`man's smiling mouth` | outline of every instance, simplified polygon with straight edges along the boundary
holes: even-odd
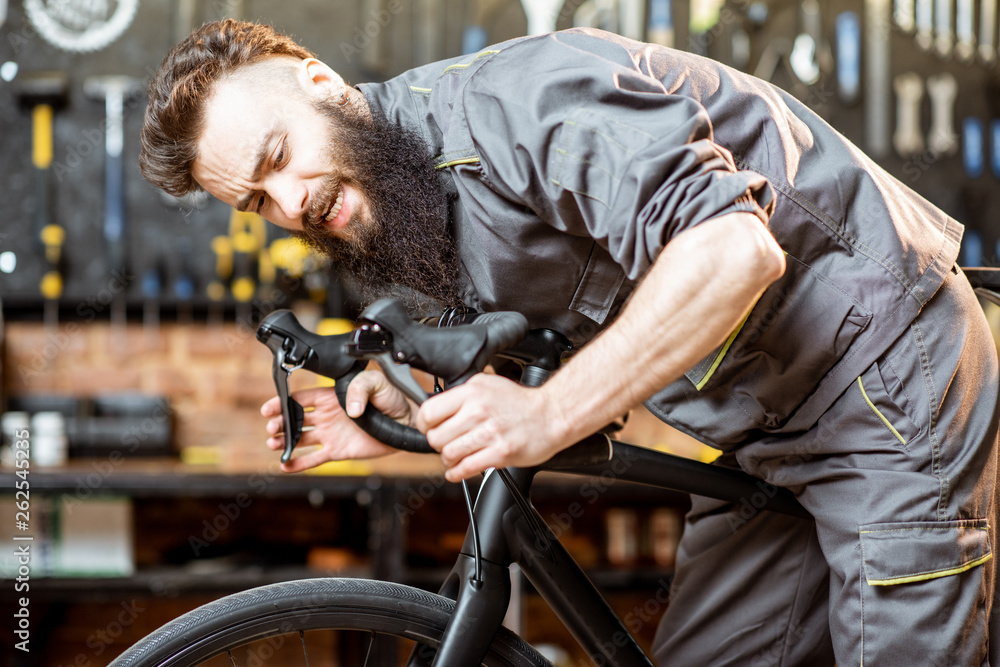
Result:
[[[342,186],[338,186],[338,193],[330,208],[322,218],[325,222],[332,222],[339,214],[342,208],[344,196],[344,190]]]

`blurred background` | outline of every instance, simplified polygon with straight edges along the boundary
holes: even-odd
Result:
[[[0,627],[0,665],[103,665],[141,636],[184,611],[226,593],[280,579],[329,575],[382,577],[436,589],[465,533],[466,517],[457,488],[443,484],[433,457],[399,455],[377,461],[330,464],[310,474],[283,476],[265,441],[259,405],[273,395],[270,353],[252,336],[261,318],[276,308],[292,308],[309,329],[343,332],[357,313],[357,297],[331,267],[253,215],[241,214],[208,197],[170,198],[149,186],[137,171],[138,139],[148,82],[169,48],[205,21],[233,17],[269,23],[299,40],[353,83],[384,80],[417,65],[472,52],[509,38],[582,24],[702,54],[772,82],[801,100],[905,183],[967,226],[960,263],[995,267],[1000,255],[1000,91],[997,0],[770,0],[349,0],[0,0],[0,312],[0,523],[0,618],[11,619],[26,594],[30,602],[31,653],[14,649],[17,637]],[[562,479],[545,479],[535,502],[622,613],[639,610],[636,632],[648,643],[662,608],[650,609],[650,592],[667,584],[685,499],[669,493]],[[526,638],[550,650],[556,664],[586,664],[529,589],[521,599]],[[709,461],[711,451],[636,412],[622,438]],[[15,536],[33,536],[29,588],[20,589]],[[18,468],[15,433],[31,433],[31,466]],[[334,646],[323,664],[352,664]],[[571,517],[565,507],[583,499],[586,511]],[[320,382],[303,374],[292,376],[298,388]],[[18,482],[30,482],[30,498],[16,494]]]

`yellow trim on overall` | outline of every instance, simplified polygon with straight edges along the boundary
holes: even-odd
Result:
[[[481,162],[479,157],[469,157],[467,158],[457,159],[452,161],[446,162],[436,166],[435,169],[441,169],[458,165],[465,164],[473,164]]]
[[[412,91],[420,93],[424,93],[428,94],[432,92],[432,88],[426,88],[414,86],[408,86]]]
[[[500,50],[487,50],[479,53],[468,63],[455,64],[449,66],[442,71],[442,74],[454,69],[463,69],[468,67],[481,57],[487,55],[495,54],[500,52]]]
[[[696,390],[700,391],[710,379],[722,361],[735,339],[741,331],[753,309],[751,307],[735,329],[730,335],[717,355],[709,369],[703,378],[695,385]]]
[[[863,384],[861,376],[858,376],[858,384],[864,399],[873,412],[880,418],[887,427],[900,442],[900,443],[905,445],[906,441],[883,414],[877,408],[869,398]]]
[[[992,552],[975,560],[955,568],[922,574],[887,579],[873,580],[868,580],[868,584],[872,586],[883,586],[917,582],[929,580],[962,573],[980,565],[988,561],[992,558]]]

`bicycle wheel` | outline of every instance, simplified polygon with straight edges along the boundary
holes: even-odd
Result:
[[[199,607],[156,630],[135,644],[111,663],[111,667],[187,667],[197,665],[252,665],[265,664],[340,665],[393,665],[406,658],[412,646],[421,643],[420,658],[429,665],[455,604],[452,600],[414,588],[376,580],[325,578],[277,583],[237,593]],[[484,666],[552,666],[528,644],[504,627],[495,636]],[[354,646],[354,657],[342,661],[331,656],[349,646]],[[319,645],[321,654],[310,654],[309,644]],[[287,654],[297,652],[300,656],[295,663]]]

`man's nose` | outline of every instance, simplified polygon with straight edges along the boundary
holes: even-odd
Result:
[[[303,181],[293,177],[274,179],[271,184],[271,195],[275,203],[280,209],[286,220],[300,223],[308,209],[309,197],[308,189]]]

